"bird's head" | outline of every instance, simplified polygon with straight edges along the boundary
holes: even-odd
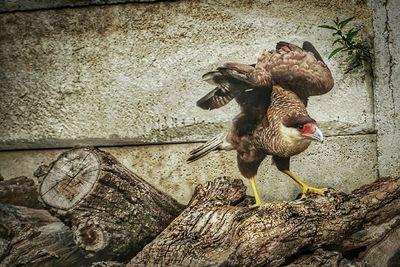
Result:
[[[323,135],[321,131],[318,127],[316,121],[307,115],[305,116],[300,116],[289,116],[283,120],[281,129],[281,133],[285,139],[291,141],[291,142],[296,141],[303,141],[301,140],[314,141],[323,142]]]

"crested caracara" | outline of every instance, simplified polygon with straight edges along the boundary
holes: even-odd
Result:
[[[213,151],[224,150],[236,150],[238,167],[242,175],[249,179],[256,201],[255,207],[261,205],[262,201],[257,191],[254,178],[261,163],[267,155],[271,155],[274,163],[279,170],[289,176],[299,185],[304,199],[310,192],[323,195],[327,188],[320,189],[308,186],[297,177],[289,168],[290,157],[300,153],[306,149],[313,140],[322,142],[323,136],[315,120],[308,115],[306,108],[309,96],[325,94],[332,89],[334,82],[330,71],[313,45],[305,41],[302,48],[285,42],[279,42],[274,50],[264,52],[258,59],[256,64],[250,65],[235,63],[228,63],[214,71],[206,73],[202,78],[207,82],[217,87],[199,100],[196,105],[201,108],[210,110],[224,106],[234,98],[240,106],[242,111],[233,119],[232,128],[227,132],[219,134],[201,146],[190,152],[189,162],[195,161]]]

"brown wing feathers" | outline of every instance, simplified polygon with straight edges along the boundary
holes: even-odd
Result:
[[[220,86],[211,91],[206,95],[197,101],[196,105],[204,109],[208,109],[210,110],[221,107],[225,105],[231,101],[235,96],[228,88],[221,86]]]
[[[227,104],[245,90],[249,87],[243,82],[238,79],[233,78],[232,76],[218,70],[216,71],[209,72],[202,76],[204,81],[217,86],[217,87],[199,100],[198,100],[196,105],[204,109],[212,109],[219,108]]]
[[[227,104],[233,99],[245,94],[252,97],[252,93],[247,93],[258,88],[269,88],[271,84],[271,78],[269,73],[262,68],[249,65],[234,63],[227,63],[223,66],[218,68],[217,71],[209,72],[203,75],[203,80],[218,86],[215,89],[202,98],[197,103],[198,106],[204,109],[212,109],[221,107]],[[250,101],[250,98],[245,101],[241,101],[246,103]],[[241,105],[240,101],[237,102]]]
[[[217,86],[216,88],[198,101],[197,105],[204,109],[213,109],[221,107],[225,105],[235,98],[242,109],[242,112],[256,114],[260,108],[263,108],[269,104],[268,99],[271,90],[272,82],[278,84],[286,89],[294,92],[306,103],[309,96],[325,94],[333,88],[333,79],[330,71],[323,61],[320,55],[312,44],[307,41],[303,43],[303,49],[297,46],[286,42],[278,42],[275,50],[269,51],[265,51],[258,60],[256,65],[250,65],[234,63],[228,63],[214,71],[208,73],[203,76],[204,80]]]
[[[305,51],[309,51],[309,52],[313,53],[314,57],[319,61],[324,62],[321,56],[314,46],[311,43],[307,41],[306,40],[303,44],[303,48]]]
[[[295,93],[304,100],[313,95],[319,95],[324,94],[331,90],[333,86],[333,79],[330,71],[323,61],[320,55],[311,43],[307,42],[304,42],[303,49],[295,45],[284,42],[279,42],[276,46],[276,50],[270,51],[265,51],[258,60],[257,65],[262,67],[270,71],[274,82]]]

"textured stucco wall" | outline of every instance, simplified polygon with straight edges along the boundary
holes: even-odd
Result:
[[[107,147],[101,148],[115,156],[124,165],[163,191],[169,193],[182,203],[187,203],[191,196],[196,185],[209,181],[221,176],[227,176],[240,178],[240,174],[237,169],[235,153],[212,154],[206,159],[186,164],[187,153],[198,144],[168,144],[166,145],[148,145],[136,147]],[[362,184],[372,182],[376,177],[376,151],[375,134],[367,135],[328,137],[324,143],[312,145],[307,151],[292,159],[292,170],[309,183],[316,186],[329,186],[349,192]],[[50,150],[14,151],[0,152],[0,169],[5,178],[22,175],[31,176],[37,166],[50,163],[64,150],[54,149]],[[261,166],[257,180],[262,197],[268,201],[287,199],[292,199],[300,192],[294,182],[271,165],[271,161],[267,159]]]
[[[376,61],[374,66],[375,76],[374,84],[375,92],[375,109],[377,137],[379,168],[379,176],[400,176],[400,61],[400,8],[399,1],[393,0],[375,0],[368,2],[373,12],[375,39],[374,37],[375,57]]]
[[[0,149],[5,150],[68,147],[87,144],[101,146],[148,144],[144,146],[113,147],[105,148],[131,169],[161,189],[170,193],[183,202],[187,201],[195,185],[222,175],[238,176],[234,154],[213,155],[188,166],[185,161],[187,153],[198,144],[173,144],[198,142],[209,138],[226,128],[238,109],[234,104],[212,112],[201,110],[195,107],[196,100],[213,88],[200,80],[202,74],[228,61],[252,63],[265,48],[273,48],[277,41],[284,40],[300,44],[305,40],[312,41],[325,57],[331,49],[331,35],[329,31],[318,29],[317,25],[329,22],[337,16],[343,17],[356,16],[355,26],[363,26],[365,37],[372,38],[372,21],[365,1],[220,1],[183,1],[84,7],[24,12],[0,13],[0,140]],[[329,185],[347,191],[369,182],[377,177],[377,164],[373,93],[369,77],[361,70],[345,75],[340,56],[328,62],[336,82],[334,89],[326,95],[312,98],[309,103],[309,112],[319,123],[327,139],[324,144],[314,144],[305,153],[293,159],[292,168],[301,176],[317,185]],[[38,165],[53,160],[61,149],[46,150],[0,151],[0,173],[7,178],[20,175],[31,175]],[[291,198],[297,192],[293,183],[265,160],[258,178],[264,197],[269,200]]]
[[[338,15],[345,17],[355,15],[367,31],[372,28],[366,4],[353,5],[347,1],[337,2],[292,1],[179,1],[148,4],[128,4],[27,12],[4,13],[0,15],[0,65],[2,70],[0,78],[1,107],[0,149],[61,147],[79,144],[104,145],[172,142],[190,142],[204,140],[217,133],[229,122],[237,111],[236,105],[229,105],[217,111],[209,112],[195,108],[195,101],[213,88],[200,80],[202,74],[228,61],[251,62],[266,48],[273,48],[277,41],[284,40],[300,43],[305,40],[311,40],[325,56],[331,49],[331,32],[317,28],[319,24],[328,22]],[[319,122],[324,123],[325,135],[338,135],[370,132],[374,130],[372,97],[372,91],[362,70],[345,76],[337,60],[328,61],[335,77],[336,87],[328,94],[310,99],[309,111]]]
[[[30,10],[51,9],[56,8],[74,7],[95,5],[114,4],[120,4],[132,2],[153,2],[158,0],[0,0],[0,12],[26,11]]]

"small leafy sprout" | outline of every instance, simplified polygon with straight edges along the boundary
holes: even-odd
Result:
[[[368,46],[360,41],[355,41],[354,39],[359,32],[361,30],[359,29],[350,28],[347,32],[344,29],[345,26],[355,18],[351,17],[344,20],[340,20],[337,18],[333,21],[334,25],[319,25],[318,27],[334,31],[331,35],[337,38],[332,42],[332,46],[338,45],[339,43],[340,47],[334,49],[330,54],[328,58],[329,59],[336,55],[337,53],[342,52],[347,52],[348,57],[346,59],[347,65],[346,73],[362,65],[364,60],[371,62],[372,60],[372,56],[369,50]]]

